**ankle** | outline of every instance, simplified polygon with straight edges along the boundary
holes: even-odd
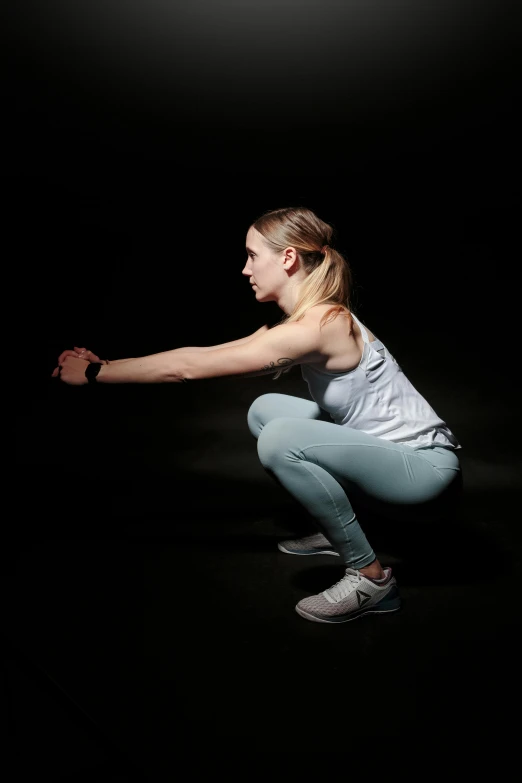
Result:
[[[361,574],[372,579],[382,579],[385,575],[384,571],[379,561],[376,558],[373,562],[366,566],[358,569]]]

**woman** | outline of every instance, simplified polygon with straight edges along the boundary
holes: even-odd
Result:
[[[279,544],[280,551],[298,555],[330,554],[340,556],[346,569],[343,578],[320,594],[300,600],[295,609],[305,619],[320,622],[345,622],[366,614],[392,612],[400,609],[400,598],[391,567],[382,567],[362,530],[352,504],[357,497],[391,512],[410,507],[424,514],[453,502],[461,488],[460,464],[456,451],[461,448],[453,433],[406,377],[386,346],[360,322],[350,307],[351,271],[346,259],[331,246],[334,229],[306,208],[285,208],[264,213],[249,227],[246,239],[247,262],[242,272],[251,284],[258,302],[275,301],[285,315],[274,328],[263,327],[248,337],[217,346],[182,348],[142,357],[105,362],[85,349],[64,350],[52,375],[69,384],[183,382],[213,377],[273,375],[275,380],[298,364],[309,389],[311,400],[278,393],[266,393],[255,399],[248,412],[248,427],[257,440],[259,458],[266,471],[308,511],[320,530],[317,534]]]

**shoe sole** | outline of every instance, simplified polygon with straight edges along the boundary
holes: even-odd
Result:
[[[295,607],[296,611],[301,617],[314,622],[334,624],[348,622],[359,618],[366,614],[382,614],[399,611],[401,607],[401,602],[399,598],[394,598],[385,604],[386,599],[383,599],[381,604],[367,609],[362,609],[356,612],[353,612],[348,615],[342,615],[336,618],[321,618],[310,614],[298,606]]]
[[[312,550],[298,551],[286,549],[282,544],[278,544],[278,548],[281,552],[293,555],[303,556],[320,555],[329,555],[339,557],[338,553],[331,549],[317,550]]]

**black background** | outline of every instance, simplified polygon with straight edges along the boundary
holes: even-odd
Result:
[[[7,70],[4,190],[8,204],[3,265],[12,284],[4,287],[17,360],[14,516],[8,520],[6,657],[14,743],[22,772],[40,735],[30,722],[41,687],[43,722],[71,735],[67,743],[46,745],[45,763],[59,776],[114,769],[161,764],[174,733],[178,749],[203,742],[280,752],[324,721],[336,720],[343,697],[343,676],[353,682],[349,650],[366,669],[353,699],[359,707],[388,698],[400,732],[411,739],[419,723],[443,712],[440,687],[470,705],[466,720],[477,715],[476,674],[485,662],[479,651],[511,638],[515,622],[506,608],[484,642],[479,603],[495,616],[494,592],[511,592],[512,586],[478,574],[487,568],[514,580],[517,414],[513,374],[516,367],[519,169],[516,120],[520,27],[515,4],[486,2],[441,4],[225,3],[166,4],[148,3],[18,4],[5,25]],[[335,627],[335,636],[296,617],[289,582],[297,599],[336,580],[326,566],[290,563],[277,553],[275,543],[300,517],[260,468],[245,416],[254,398],[275,388],[270,379],[219,379],[172,387],[71,388],[49,378],[61,350],[78,344],[110,358],[142,355],[185,345],[209,345],[239,338],[283,315],[273,304],[257,304],[242,273],[247,228],[264,210],[306,205],[336,229],[335,243],[353,265],[355,311],[385,344],[460,440],[467,488],[461,549],[446,529],[427,539],[398,576],[410,596],[410,626],[374,619],[361,628]],[[307,659],[336,682],[328,700],[306,703],[306,694],[315,691]],[[485,709],[503,706],[491,682],[480,690]],[[307,397],[297,373],[276,389]],[[414,636],[424,650],[412,665],[407,651]],[[501,685],[513,689],[513,670],[506,664]],[[385,681],[386,656],[401,674]],[[282,690],[289,713],[274,717]],[[330,663],[344,649],[346,670]],[[459,602],[471,611],[472,621],[453,609]],[[62,688],[64,717],[59,715],[57,692]],[[271,575],[276,557],[282,585]],[[81,713],[89,739],[80,740]],[[460,640],[456,658],[449,639]]]
[[[476,334],[490,340],[495,329],[483,327],[512,289],[505,277],[514,262],[516,178],[516,110],[518,13],[508,5],[488,3],[435,4],[420,9],[410,2],[391,10],[383,2],[371,8],[291,3],[248,10],[248,5],[205,4],[170,9],[160,1],[149,4],[97,3],[29,5],[7,27],[11,57],[8,123],[13,142],[6,149],[9,201],[21,223],[9,256],[20,279],[27,330],[43,321],[53,350],[79,340],[113,356],[172,347],[189,339],[206,340],[209,320],[219,342],[279,316],[273,309],[255,307],[241,272],[244,262],[244,237],[251,222],[265,209],[297,204],[308,206],[337,228],[337,243],[353,264],[361,312],[377,329],[405,311],[431,333]],[[190,305],[199,310],[199,317],[187,316]]]

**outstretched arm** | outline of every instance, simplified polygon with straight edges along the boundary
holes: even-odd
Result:
[[[212,346],[202,346],[180,347],[169,352],[173,354],[175,353],[200,352],[204,352],[213,351],[219,349],[238,345],[242,345],[250,341],[256,337],[264,333],[269,329],[268,325],[264,325],[250,335],[243,338],[225,343]],[[124,358],[125,359],[111,360],[111,364],[131,361],[134,359]]]
[[[320,333],[318,328],[298,322],[279,325],[248,340],[206,351],[182,350],[173,350],[120,362],[112,362],[101,367],[96,380],[100,383],[152,383],[175,382],[229,376],[250,377],[256,375],[274,374],[282,369],[287,370],[293,365],[308,361],[319,361],[322,356],[320,349]],[[80,385],[84,383],[85,362],[68,356],[62,365],[61,379],[67,383]]]
[[[118,364],[135,360],[135,357],[119,359],[109,361],[99,357],[91,351],[84,348],[74,347],[74,350],[66,350],[62,352],[58,358],[58,366],[52,371],[52,377],[59,377],[62,365],[66,357],[79,358],[89,363],[114,364]],[[173,350],[169,353],[206,352],[232,346],[243,345],[258,336],[269,330],[269,326],[265,324],[249,336],[225,343],[212,346],[192,347],[181,347]]]

